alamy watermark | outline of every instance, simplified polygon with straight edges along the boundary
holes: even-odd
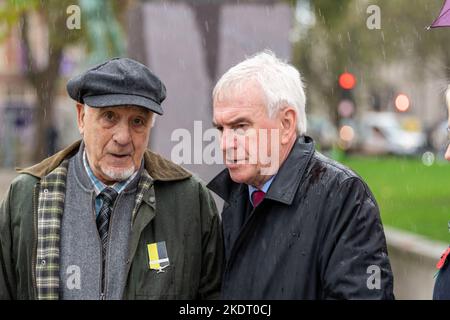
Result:
[[[80,30],[81,28],[81,10],[79,6],[77,5],[71,5],[67,7],[66,12],[68,16],[66,20],[66,27],[70,30]]]
[[[381,28],[381,10],[379,6],[377,5],[370,5],[369,7],[368,5],[366,12],[369,16],[366,21],[366,25],[369,30],[380,30]]]
[[[81,288],[81,270],[79,266],[75,265],[69,265],[66,271],[67,278],[66,283],[67,289],[72,290],[80,290]]]
[[[280,136],[279,129],[255,129],[251,128],[246,130],[236,129],[225,129],[221,132],[215,128],[210,128],[203,131],[202,121],[194,121],[194,127],[193,134],[188,130],[184,128],[175,129],[171,135],[171,141],[176,142],[171,151],[171,161],[181,165],[184,164],[204,164],[208,165],[217,164],[224,164],[228,166],[248,165],[260,165],[262,175],[272,175],[276,173],[279,167],[280,159]]]
[[[370,265],[367,269],[367,274],[371,274],[370,275],[367,280],[367,288],[370,290],[379,289],[377,290],[381,289],[381,270],[379,266],[375,265]]]

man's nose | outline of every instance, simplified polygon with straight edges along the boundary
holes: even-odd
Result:
[[[226,151],[227,149],[231,149],[236,148],[236,144],[235,137],[233,130],[228,129],[224,129],[221,135],[221,141],[220,146],[222,151]]]
[[[126,145],[130,143],[131,141],[131,137],[130,126],[126,123],[120,123],[116,125],[116,129],[114,133],[113,138],[115,142],[121,145]]]

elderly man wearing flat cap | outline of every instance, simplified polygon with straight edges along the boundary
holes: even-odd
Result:
[[[146,149],[155,114],[163,114],[161,105],[166,95],[165,86],[147,67],[130,59],[121,58],[107,61],[70,80],[67,85],[68,94],[76,101],[78,127],[83,139],[40,163],[19,171],[19,175],[12,183],[0,209],[0,299],[180,299],[215,298],[220,288],[223,260],[221,229],[215,204],[204,183],[182,168]]]

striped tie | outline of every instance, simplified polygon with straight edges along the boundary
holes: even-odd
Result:
[[[102,247],[102,288],[103,288],[105,273],[105,269],[106,253],[108,241],[108,235],[110,215],[111,215],[113,205],[118,193],[112,188],[107,187],[99,195],[103,201],[102,205],[96,220],[97,227],[101,241]]]

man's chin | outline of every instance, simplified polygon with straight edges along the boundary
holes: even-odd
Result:
[[[247,183],[252,180],[252,175],[248,174],[250,173],[243,172],[244,170],[244,168],[239,168],[241,169],[235,168],[228,168],[231,179],[236,183]]]
[[[132,166],[127,168],[109,167],[106,167],[102,168],[102,172],[106,177],[112,181],[117,181],[115,182],[127,180],[130,176],[132,176],[135,171],[135,168],[136,167]]]

